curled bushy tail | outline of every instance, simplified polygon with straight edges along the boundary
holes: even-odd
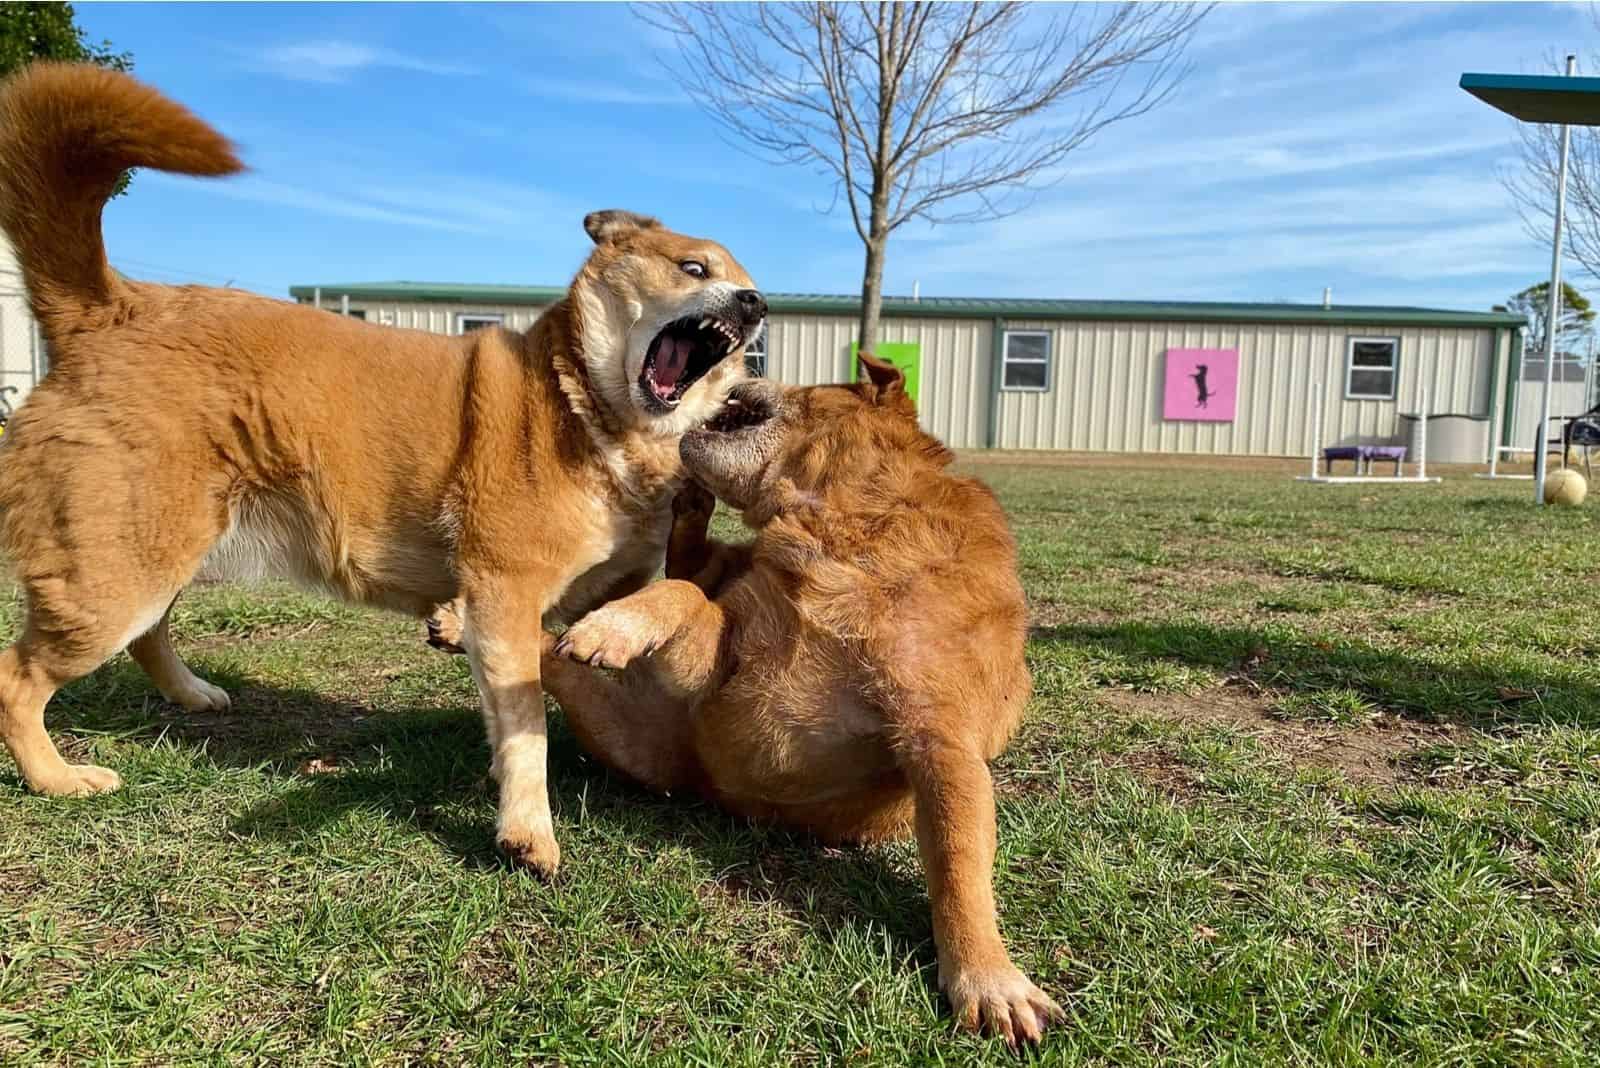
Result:
[[[109,302],[118,283],[107,262],[101,230],[101,210],[124,172],[139,167],[197,175],[226,175],[243,169],[229,142],[185,108],[129,76],[89,65],[36,62],[0,84],[0,226],[16,249],[34,313],[48,334]]]

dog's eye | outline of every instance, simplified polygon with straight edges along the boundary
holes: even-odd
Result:
[[[696,278],[702,278],[706,277],[707,271],[706,267],[702,262],[690,260],[679,263],[680,269],[685,273]]]

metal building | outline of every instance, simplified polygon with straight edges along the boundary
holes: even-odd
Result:
[[[9,242],[0,233],[0,389],[10,388],[2,395],[12,404],[20,403],[44,371],[43,347],[29,309],[20,269]]]
[[[1435,455],[1440,462],[1486,460],[1491,438],[1504,440],[1501,412],[1515,402],[1524,318],[1517,315],[1399,307],[948,298],[885,298],[879,353],[908,369],[924,426],[953,447],[1282,456],[1305,456],[1312,447],[1309,405],[1314,381],[1323,383],[1325,444],[1402,442],[1403,421],[1426,386],[1432,415],[1458,420],[1456,455]],[[291,287],[292,298],[388,325],[457,334],[492,322],[522,330],[565,291],[557,287],[478,286],[397,282]],[[773,378],[796,384],[846,381],[852,376],[857,301],[847,297],[770,293],[767,333],[752,360]]]

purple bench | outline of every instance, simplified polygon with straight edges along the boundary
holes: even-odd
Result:
[[[1357,475],[1371,473],[1373,461],[1378,460],[1395,463],[1395,477],[1401,475],[1401,467],[1406,457],[1407,451],[1406,446],[1392,445],[1358,445],[1356,446],[1336,446],[1324,448],[1323,457],[1331,475],[1331,464],[1337,460],[1347,460],[1352,462]]]

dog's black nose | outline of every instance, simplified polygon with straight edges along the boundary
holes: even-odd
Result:
[[[735,297],[738,302],[741,317],[746,323],[753,324],[766,317],[768,308],[766,300],[759,291],[752,289],[744,289],[736,292]]]

